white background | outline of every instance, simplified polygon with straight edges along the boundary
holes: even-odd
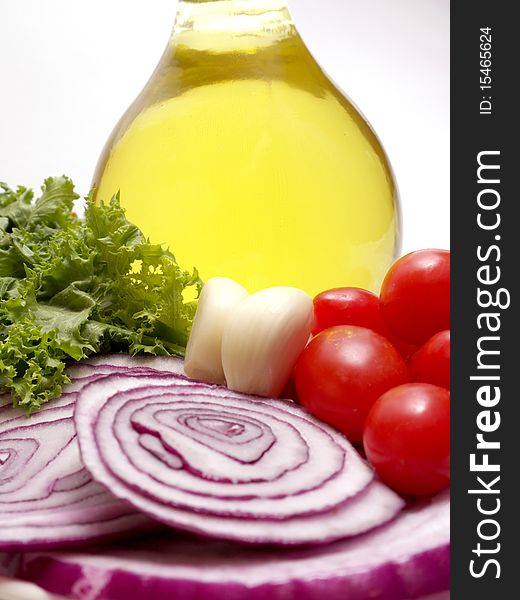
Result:
[[[112,127],[149,77],[168,39],[176,10],[177,0],[0,0],[0,180],[36,187],[49,175],[65,173],[73,178],[79,192],[86,195],[98,155]],[[400,189],[403,209],[405,251],[425,247],[449,247],[449,0],[289,0],[293,16],[305,41],[324,69],[360,108],[376,130],[391,159]]]

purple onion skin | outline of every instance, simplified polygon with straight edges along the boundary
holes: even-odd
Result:
[[[449,514],[449,496],[441,494],[430,502],[422,503],[405,510],[393,521],[361,536],[315,548],[287,549],[242,547],[232,543],[205,540],[184,534],[155,536],[108,548],[93,548],[85,553],[32,553],[23,557],[18,576],[41,586],[48,591],[76,600],[220,600],[448,600],[450,579]]]
[[[26,557],[22,566],[21,577],[39,585],[51,593],[60,594],[75,600],[181,600],[324,600],[366,600],[370,598],[381,600],[415,600],[428,595],[446,592],[449,588],[449,545],[434,549],[418,555],[404,565],[399,563],[388,563],[371,571],[369,578],[364,571],[356,575],[309,579],[295,579],[278,583],[272,582],[250,587],[242,583],[222,581],[218,583],[189,579],[166,579],[159,577],[141,577],[138,573],[120,570],[113,571],[108,582],[104,572],[57,560],[50,556],[43,555]],[[418,570],[423,573],[430,573],[418,587],[414,573]]]
[[[20,565],[21,555],[16,553],[0,552],[0,577],[14,577],[20,569]]]

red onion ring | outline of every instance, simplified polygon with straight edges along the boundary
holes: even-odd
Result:
[[[449,498],[446,493],[433,500],[402,511],[394,520],[364,535],[323,546],[296,550],[292,549],[237,546],[230,543],[193,538],[189,536],[170,536],[119,544],[109,549],[97,548],[82,553],[32,553],[23,557],[19,573],[24,579],[36,583],[51,592],[79,600],[190,600],[198,598],[206,600],[332,600],[365,600],[372,598],[388,600],[449,600]]]
[[[60,398],[46,405],[39,411],[28,418],[20,410],[14,409],[5,401],[0,406],[0,526],[0,550],[15,550],[29,548],[45,548],[115,537],[125,532],[157,527],[152,521],[111,495],[99,484],[92,479],[81,462],[73,418],[73,413],[78,391],[86,383],[93,381],[95,376],[72,383]]]
[[[137,509],[170,526],[208,536],[250,543],[289,544],[319,544],[364,532],[393,518],[403,506],[403,500],[380,483],[373,481],[372,471],[343,436],[318,421],[291,402],[262,399],[232,392],[224,388],[196,383],[165,375],[140,373],[129,375],[114,373],[83,388],[78,399],[75,418],[83,461],[93,476],[116,496],[129,502]]]

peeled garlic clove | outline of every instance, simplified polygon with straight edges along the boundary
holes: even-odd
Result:
[[[289,378],[297,358],[304,348],[309,338],[313,319],[313,303],[311,298],[300,289],[289,287],[271,287],[253,294],[237,306],[224,331],[222,342],[222,362],[227,385],[230,389],[250,394],[272,397],[277,397],[282,391]]]
[[[239,304],[243,302],[250,294],[238,283],[231,279],[220,277],[214,277],[205,283],[200,296],[186,350],[184,370],[188,376],[208,383],[224,384],[225,380],[222,365],[221,352],[222,338],[225,326]]]

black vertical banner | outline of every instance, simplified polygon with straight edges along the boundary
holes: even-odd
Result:
[[[517,140],[520,133],[517,88],[520,56],[519,35],[511,1],[451,2],[451,94],[452,320],[452,600],[506,600],[520,595],[515,584],[520,572],[518,541],[520,510],[518,474],[520,470],[520,321],[518,314],[520,259],[520,146]]]

